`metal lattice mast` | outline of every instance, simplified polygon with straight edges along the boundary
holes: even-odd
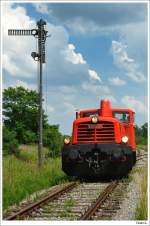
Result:
[[[38,29],[9,29],[8,31],[8,35],[15,36],[33,36],[37,38],[38,38],[38,53],[34,52],[31,53],[31,55],[35,61],[38,61],[39,63],[40,72],[39,73],[39,95],[38,116],[38,139],[38,164],[40,168],[42,164],[42,156],[43,138],[43,117],[42,96],[43,98],[42,87],[42,75],[43,71],[42,68],[44,62],[45,64],[45,43],[47,35],[48,32],[44,29],[44,27],[46,24],[46,22],[44,20],[40,19],[37,23],[37,25]]]

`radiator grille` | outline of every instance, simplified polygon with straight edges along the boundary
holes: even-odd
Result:
[[[113,143],[115,142],[114,125],[112,122],[106,122],[104,121],[97,124],[87,123],[82,123],[78,125],[77,134],[77,142],[80,143],[97,143],[95,142],[102,143]]]

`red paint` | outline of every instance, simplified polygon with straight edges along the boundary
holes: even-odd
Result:
[[[122,143],[122,140],[121,140],[123,136],[127,136],[129,140],[126,144],[132,147],[134,151],[136,147],[135,140],[135,132],[133,118],[134,112],[130,109],[111,108],[111,105],[109,101],[106,101],[102,100],[100,104],[100,109],[96,109],[82,110],[81,111],[76,113],[76,118],[74,121],[73,125],[72,140],[72,144],[77,144],[77,143],[81,144],[90,143],[118,143],[118,144]],[[98,122],[94,125],[91,120],[94,115],[96,115]]]

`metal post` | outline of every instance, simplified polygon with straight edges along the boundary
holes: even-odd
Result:
[[[38,151],[38,155],[39,167],[41,167],[43,160],[42,155],[43,139],[43,120],[42,113],[43,115],[42,108],[42,65],[41,56],[40,58],[40,62],[39,60],[40,67],[40,71],[39,86],[39,136]]]
[[[42,64],[45,63],[45,43],[47,36],[48,38],[47,34],[48,32],[44,29],[44,25],[46,25],[46,23],[44,20],[40,19],[37,23],[38,29],[30,29],[32,30],[26,29],[9,29],[8,31],[8,35],[14,36],[31,36],[31,35],[38,39],[38,53],[34,52],[31,53],[31,56],[35,59],[33,60],[39,61],[40,72],[39,79],[39,95],[38,114],[38,164],[40,168],[42,164],[42,153],[43,141],[42,143],[43,137],[42,135],[43,131],[43,117],[42,98]]]
[[[43,145],[43,117],[42,98],[43,94],[42,96],[42,64],[45,63],[45,34],[44,25],[46,25],[46,22],[41,19],[41,20],[37,22],[38,30],[38,41],[39,59],[40,68],[39,89],[39,135],[38,152],[38,157],[39,163],[38,161],[39,167],[41,167],[43,160],[43,155],[42,151]]]

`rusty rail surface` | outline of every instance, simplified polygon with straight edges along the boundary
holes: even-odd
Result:
[[[147,157],[148,157],[148,153],[143,153],[145,154],[138,154],[136,157],[136,161],[138,161]]]
[[[113,181],[110,185],[109,184],[106,188],[99,196],[95,203],[84,213],[86,214],[83,214],[80,218],[80,220],[91,220],[91,218],[95,213],[101,206],[107,198],[112,192],[116,187],[118,185],[118,181],[114,180],[116,181]]]
[[[30,210],[32,213],[32,211],[37,209],[42,206],[46,204],[47,202],[52,201],[64,193],[69,191],[73,189],[73,188],[77,186],[78,183],[76,182],[71,182],[70,184],[65,186],[66,187],[61,188],[56,191],[55,191],[48,195],[43,198],[42,198],[34,203],[31,204],[21,209],[21,210],[6,218],[5,220],[16,220],[14,219],[18,220],[22,217],[23,217],[29,214]]]

